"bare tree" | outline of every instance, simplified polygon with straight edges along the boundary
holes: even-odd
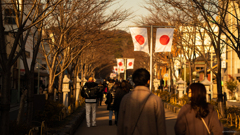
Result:
[[[3,16],[3,10],[5,14],[10,12],[15,18],[8,20],[9,18],[1,16],[0,19],[0,33],[1,39],[0,37],[1,43],[0,49],[1,55],[0,59],[2,70],[1,72],[2,76],[2,84],[3,84],[1,92],[2,96],[1,105],[2,106],[1,115],[0,134],[9,135],[9,121],[10,99],[10,82],[11,70],[13,65],[22,54],[24,60],[25,50],[25,44],[31,30],[30,29],[35,26],[41,22],[55,9],[56,5],[60,3],[61,0],[45,3],[46,4],[41,3],[41,0],[27,1],[27,2],[23,0],[19,1],[9,0],[4,0],[0,2],[0,12]],[[34,67],[35,61],[34,59],[31,67]],[[5,25],[10,21],[10,25]],[[28,93],[31,91],[29,88]],[[31,101],[33,99],[27,99]],[[11,38],[11,41],[8,39]]]
[[[224,110],[222,106],[223,99],[222,95],[221,78],[221,57],[222,47],[223,49],[222,41],[224,42],[222,37],[225,32],[226,31],[222,28],[218,27],[218,31],[216,33],[216,26],[222,26],[224,25],[224,21],[222,21],[222,19],[224,20],[228,11],[226,7],[225,8],[226,4],[225,2],[230,2],[228,1],[211,1],[205,0],[207,1],[195,0],[184,1],[170,0],[162,0],[167,4],[168,4],[174,9],[178,11],[181,11],[187,17],[192,19],[191,23],[188,22],[188,25],[192,25],[192,26],[201,28],[205,30],[211,41],[211,45],[212,45],[216,54],[217,62],[217,66],[218,65],[216,74],[215,74],[217,79],[218,99],[218,104],[220,113],[224,118]],[[215,20],[217,21],[217,25],[214,23],[213,18],[217,15],[222,18],[219,20]],[[219,7],[221,7],[221,11],[220,12]],[[217,3],[219,4],[212,4],[214,3],[218,2]]]
[[[100,0],[102,1],[90,1],[70,0],[72,1],[65,0],[53,14],[49,17],[50,22],[46,22],[49,24],[46,30],[46,36],[49,40],[48,44],[49,52],[47,50],[45,44],[42,45],[43,51],[47,64],[49,71],[49,81],[48,92],[51,94],[53,91],[53,84],[56,76],[59,76],[59,88],[58,86],[59,93],[61,93],[62,79],[63,73],[76,58],[80,56],[83,50],[94,45],[94,42],[105,39],[101,36],[102,32],[114,28],[127,18],[130,14],[126,11],[118,9],[108,14],[104,11],[110,6],[112,1]]]

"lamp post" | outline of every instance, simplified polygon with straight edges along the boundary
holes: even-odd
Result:
[[[79,99],[80,87],[80,83],[81,81],[77,75],[76,88],[76,98],[75,103],[76,109],[78,107],[79,103]]]
[[[201,83],[205,86],[206,90],[206,101],[209,102],[210,102],[210,101],[212,97],[209,95],[211,95],[211,91],[213,91],[209,89],[212,84],[212,82],[208,81],[207,77],[205,77],[205,78]]]
[[[179,81],[176,82],[177,85],[178,83],[178,89],[177,89],[179,94],[178,95],[179,100],[181,98],[183,98],[183,92],[185,89],[184,85],[187,83],[181,79],[183,78],[180,78]]]
[[[82,85],[83,87],[87,81],[84,75],[82,81],[81,79]]]
[[[62,88],[63,96],[63,104],[65,107],[66,109],[68,106],[68,92],[70,92],[69,85],[69,83],[70,79],[66,76],[68,75],[64,75],[63,82],[63,90]]]

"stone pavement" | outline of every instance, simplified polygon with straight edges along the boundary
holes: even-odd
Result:
[[[86,121],[85,118],[78,128],[75,133],[75,135],[116,135],[117,133],[117,126],[114,124],[111,126],[108,125],[109,120],[107,107],[103,102],[103,104],[102,106],[98,106],[97,111],[97,118],[96,116],[97,125],[96,127],[92,127],[88,128],[86,125]],[[174,135],[174,125],[176,121],[177,115],[177,114],[170,111],[166,109],[165,109],[167,132],[168,135]],[[114,122],[115,117],[113,115],[113,124]]]

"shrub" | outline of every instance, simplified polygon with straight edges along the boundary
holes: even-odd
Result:
[[[229,89],[232,97],[233,97],[233,94],[237,87],[237,81],[233,81],[235,80],[230,76],[230,79],[227,81],[226,82],[227,89]]]
[[[18,125],[17,126],[16,121],[11,121],[9,125],[10,125],[9,130],[9,134],[12,135],[23,135],[28,134],[29,131],[32,127],[28,125],[27,125],[24,123],[22,123]]]
[[[61,103],[52,101],[46,101],[45,107],[43,112],[39,112],[37,116],[36,116],[39,121],[45,121],[46,125],[51,128],[51,127],[55,127],[59,126],[60,122],[59,121],[59,115],[62,110],[64,106]]]

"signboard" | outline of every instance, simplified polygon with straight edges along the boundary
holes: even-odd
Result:
[[[154,79],[153,83],[154,81],[154,85],[155,91],[157,91],[160,84],[160,81],[158,79]]]
[[[115,73],[111,73],[110,76],[110,78],[113,78],[117,76],[117,74]]]
[[[221,61],[221,66],[222,68],[226,68],[226,61]]]

